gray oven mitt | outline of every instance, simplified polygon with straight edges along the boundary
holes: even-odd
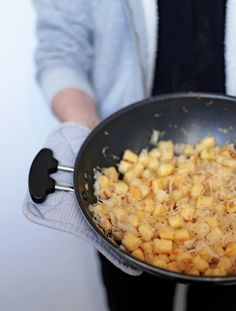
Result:
[[[72,192],[57,191],[47,196],[46,201],[40,204],[33,203],[28,192],[24,202],[23,209],[24,215],[30,220],[38,224],[67,232],[84,239],[92,245],[116,266],[125,272],[131,275],[139,275],[143,272],[136,267],[131,265],[124,259],[108,246],[96,232],[92,230],[81,212],[74,193]],[[77,154],[84,140],[90,132],[88,128],[76,123],[64,123],[57,127],[49,136],[44,147],[51,149],[53,152],[54,158],[58,160],[59,164],[73,167],[74,165]],[[60,172],[60,171],[50,176],[59,184],[64,185],[73,185],[73,173]]]

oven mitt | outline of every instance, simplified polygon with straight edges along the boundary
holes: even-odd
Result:
[[[143,272],[136,267],[131,265],[107,245],[99,235],[92,229],[90,227],[79,208],[74,192],[55,191],[55,193],[49,194],[44,202],[39,204],[34,203],[28,192],[24,202],[23,209],[24,215],[30,220],[38,224],[67,232],[84,239],[92,245],[116,266],[125,272],[131,275],[139,275]],[[58,160],[59,164],[73,167],[80,147],[87,136],[91,132],[88,128],[76,123],[63,123],[58,126],[49,136],[44,147],[52,149],[54,158]],[[50,175],[54,180],[55,178],[57,184],[64,185],[73,185],[73,174],[71,173],[58,171],[57,173]]]

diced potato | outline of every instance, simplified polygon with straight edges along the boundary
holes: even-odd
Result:
[[[154,236],[156,230],[148,224],[141,224],[138,229],[141,236],[143,240],[147,242],[151,240]]]
[[[168,264],[161,258],[158,257],[160,256],[155,256],[152,260],[152,264],[155,266],[160,267],[158,268],[168,269]]]
[[[158,169],[159,165],[159,161],[155,158],[150,158],[150,159],[147,165],[147,168],[155,171]]]
[[[127,161],[123,160],[119,163],[118,167],[118,171],[122,174],[125,174],[126,173],[132,168],[133,164]]]
[[[138,155],[132,151],[128,149],[126,150],[125,151],[123,156],[123,160],[125,160],[129,162],[133,163],[137,162],[138,158]]]
[[[200,196],[197,202],[197,206],[200,207],[211,207],[213,205],[214,199],[213,197],[209,196],[202,196],[201,198]]]
[[[155,195],[156,200],[160,203],[168,203],[170,200],[170,196],[167,192],[163,190],[159,190]]]
[[[133,170],[129,170],[128,172],[124,174],[124,176],[123,180],[127,183],[129,184],[132,183],[133,180],[137,178],[137,177]]]
[[[190,206],[188,207],[187,207],[180,211],[182,212],[180,213],[181,215],[184,219],[184,220],[188,221],[192,221],[194,217],[195,212],[195,208]]]
[[[144,184],[142,184],[138,187],[141,193],[142,198],[144,198],[148,196],[151,192],[151,191],[150,187]]]
[[[159,145],[159,149],[161,154],[161,161],[169,161],[173,159],[174,155],[174,147],[172,141],[160,141],[158,147]]]
[[[157,148],[153,148],[149,153],[150,156],[154,158],[159,159],[161,155],[160,150]]]
[[[142,195],[138,187],[132,186],[131,187],[130,186],[128,190],[129,196],[129,198],[132,200],[140,200],[142,196]]]
[[[143,164],[145,166],[146,166],[149,160],[149,156],[147,150],[142,150],[140,154],[139,153],[138,162],[139,162]]]
[[[134,164],[132,169],[135,175],[138,176],[142,173],[144,169],[144,165],[142,163],[138,162]]]
[[[235,213],[236,211],[236,204],[233,202],[228,201],[228,203],[227,201],[225,207],[227,212],[230,213]]]
[[[224,213],[225,209],[226,208],[224,204],[219,204],[215,206],[215,209],[220,213]]]
[[[153,246],[152,242],[146,242],[142,243],[140,247],[142,247],[140,248],[144,251],[145,257],[146,258],[152,258],[153,256]]]
[[[196,275],[194,276],[199,275],[200,275],[199,269],[198,271],[196,268],[192,267],[190,268],[185,270],[185,273],[192,275]]]
[[[213,148],[206,148],[208,149],[204,149],[200,152],[200,156],[202,160],[214,160],[215,158],[215,153]]]
[[[194,146],[190,144],[189,144],[185,146],[184,150],[184,154],[189,156],[190,155],[194,155],[196,152]]]
[[[139,247],[142,243],[141,239],[137,237],[134,233],[130,232],[126,232],[122,241],[122,245],[128,250],[130,251],[134,251],[135,249],[139,248]]]
[[[161,188],[161,190],[163,189],[163,185],[161,180],[159,179],[154,179],[152,182],[152,191],[156,194]]]
[[[201,144],[207,148],[215,146],[216,142],[215,138],[212,136],[206,136],[205,138],[201,140]]]
[[[199,256],[195,256],[193,259],[193,267],[200,271],[200,272],[204,272],[205,270],[209,268],[209,266],[208,262]]]
[[[176,201],[180,200],[183,196],[182,192],[179,190],[174,190],[172,193],[172,195]]]
[[[139,248],[138,248],[131,253],[132,255],[133,256],[138,259],[142,261],[144,260],[144,256],[143,251]]]
[[[169,225],[173,228],[179,228],[183,226],[184,222],[183,217],[181,215],[177,214],[176,215],[170,216],[168,219]]]
[[[175,262],[171,262],[167,264],[167,269],[174,272],[180,272],[180,271]]]
[[[212,269],[214,268],[208,268],[208,269],[204,271],[204,275],[207,276],[222,276],[227,274],[225,270],[222,268],[218,268]]]
[[[154,239],[153,242],[153,249],[154,253],[163,254],[170,254],[172,252],[173,246],[172,241],[170,240],[158,239]]]
[[[156,177],[155,176],[155,175],[154,171],[153,171],[149,169],[144,169],[143,173],[142,171],[141,177],[145,178],[143,179],[148,179]]]
[[[222,258],[219,262],[217,266],[217,268],[221,268],[225,270],[225,271],[229,273],[231,270],[233,264],[231,260],[229,259],[231,258]]]
[[[105,188],[109,187],[111,183],[107,176],[101,175],[97,178],[96,183],[97,184],[99,188]]]
[[[217,226],[216,227],[212,227],[211,229],[211,233],[212,231],[215,235],[219,236],[222,236],[223,234],[222,230]]]
[[[162,177],[168,176],[172,174],[174,170],[174,168],[173,164],[167,163],[163,164],[160,164],[159,168],[158,169],[158,175]]]
[[[114,182],[113,185],[114,192],[118,193],[119,194],[126,194],[128,191],[128,185],[122,181],[116,181],[118,182]]]
[[[193,263],[193,259],[191,255],[191,254],[184,252],[180,254],[176,257],[176,262],[178,269],[180,269],[182,271],[189,269],[190,269],[190,266],[191,268]]]
[[[172,240],[174,239],[174,232],[173,228],[169,227],[162,227],[164,228],[160,228],[159,231],[159,235],[161,239]]]
[[[136,215],[132,214],[130,215],[129,215],[127,219],[127,223],[136,228],[138,227],[140,223],[139,219]]]
[[[216,155],[215,159],[217,163],[222,164],[225,159],[225,157],[221,155]]]
[[[236,256],[236,243],[229,243],[226,247],[225,251],[225,255],[229,257],[234,256]]]
[[[190,239],[190,237],[189,233],[187,229],[177,229],[174,234],[174,241],[178,243],[180,243]]]
[[[217,227],[218,225],[218,221],[216,216],[211,216],[213,217],[207,217],[206,219],[206,223],[211,227]]]
[[[112,229],[111,223],[108,218],[103,217],[101,220],[101,224],[103,229],[107,232]]]
[[[175,248],[171,251],[173,252],[169,255],[170,260],[174,260],[172,261],[176,260],[176,257],[181,254],[185,252],[184,249],[180,248]]]
[[[200,184],[197,184],[193,185],[193,186],[191,190],[191,195],[193,198],[197,198],[201,196],[202,194],[203,196],[204,190],[204,186]]]
[[[154,211],[155,207],[154,202],[153,204],[152,200],[147,200],[149,199],[145,200],[144,205],[144,210],[151,213]]]
[[[156,205],[156,206],[153,213],[154,216],[160,216],[164,214],[166,210],[166,208],[161,204],[160,204]]]
[[[115,167],[109,167],[105,169],[104,169],[103,173],[105,173],[103,174],[109,178],[109,179],[113,180],[117,180],[119,175]]]

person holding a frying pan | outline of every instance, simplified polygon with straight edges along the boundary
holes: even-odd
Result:
[[[200,92],[214,92],[236,95],[236,2],[232,0],[193,1],[189,0],[174,1],[166,0],[76,0],[72,1],[60,0],[34,0],[38,18],[37,30],[38,34],[38,45],[36,53],[37,79],[47,101],[56,115],[63,123],[50,136],[46,145],[51,147],[61,158],[61,162],[68,160],[72,163],[79,148],[78,142],[82,143],[88,134],[100,121],[121,108],[148,97],[166,93],[193,91]],[[102,243],[92,236],[77,208],[72,194],[65,194],[60,200],[66,204],[59,204],[55,194],[50,203],[50,218],[47,214],[48,210],[39,214],[37,205],[27,199],[24,206],[26,216],[37,223],[73,233],[85,238],[100,251],[100,259],[103,279],[107,292],[108,303],[111,310],[141,310],[140,301],[145,301],[145,309],[172,310],[176,284],[153,276],[134,268],[103,247]],[[212,287],[189,286],[187,293],[187,310],[211,309],[218,310],[235,310],[234,294],[236,290],[236,286],[220,287]],[[67,154],[63,148],[70,140],[73,153]],[[66,210],[70,210],[75,218],[71,219]],[[72,223],[76,230],[72,230],[68,224]]]

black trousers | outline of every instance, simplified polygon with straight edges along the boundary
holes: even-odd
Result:
[[[117,268],[112,264],[103,256],[99,253],[99,257],[101,265],[102,276],[107,295],[108,304],[111,311],[120,311],[143,310],[147,311],[152,310],[169,311],[173,311],[173,306],[176,283],[144,273],[140,276],[131,276],[126,274]],[[236,311],[236,286],[189,286],[187,293],[187,311],[212,311],[210,310],[219,311]]]

